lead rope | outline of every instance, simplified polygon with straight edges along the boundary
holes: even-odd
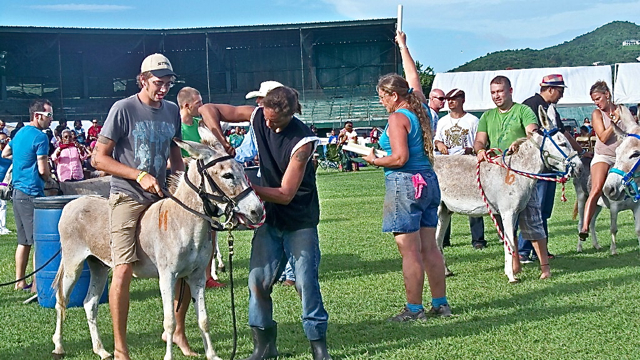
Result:
[[[504,238],[504,235],[491,208],[487,199],[483,188],[481,184],[480,177],[480,166],[482,162],[478,161],[476,167],[476,180],[478,185],[478,189],[480,190],[482,198],[485,204],[491,218],[497,230],[500,239],[506,248],[509,254],[513,256],[513,253],[510,247]]]
[[[232,234],[232,228],[229,226],[227,226],[228,230],[228,245],[229,253],[228,257],[229,269],[230,293],[231,304],[232,318],[233,327],[232,344],[232,350],[230,360],[234,360],[237,348],[237,328],[235,306],[234,288],[233,277],[233,265],[232,261],[234,253],[234,238]]]
[[[566,182],[569,177],[568,173],[559,178],[542,176],[528,173],[513,169],[503,163],[495,161],[498,156],[487,158],[487,162],[500,166],[522,176],[539,180],[551,181],[563,184],[562,185],[562,192],[561,201],[566,202],[567,200],[565,193],[565,186]],[[509,245],[504,238],[504,234],[500,228],[496,218],[491,209],[480,180],[480,166],[481,162],[477,162],[476,169],[476,181],[484,202],[500,238],[504,245],[508,249],[509,254],[513,256],[513,252]],[[487,154],[498,151],[500,149],[493,148],[486,151]]]

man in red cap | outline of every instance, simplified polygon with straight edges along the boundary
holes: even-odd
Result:
[[[564,134],[567,140],[578,153],[582,153],[582,148],[570,133],[565,131],[561,118],[555,107],[558,102],[563,96],[564,92],[567,87],[561,74],[552,74],[543,77],[540,87],[540,92],[522,102],[532,109],[538,119],[538,124],[541,126],[539,115],[539,111],[543,111],[547,114],[548,118],[554,122],[559,131]],[[541,212],[544,230],[548,240],[548,229],[547,224],[552,212],[556,187],[556,183],[551,181],[538,180],[536,187],[541,203]],[[519,243],[518,247],[520,256],[521,263],[530,263],[540,255],[534,252],[531,242],[523,239],[521,234],[518,239]],[[555,255],[549,253],[548,256],[551,260]]]

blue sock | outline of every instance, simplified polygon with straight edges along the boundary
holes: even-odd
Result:
[[[442,305],[448,304],[447,298],[445,295],[444,297],[436,298],[432,298],[432,302],[431,303],[434,308],[437,308]]]
[[[423,309],[423,305],[421,304],[413,304],[407,303],[406,306],[408,310],[414,313],[418,312]]]

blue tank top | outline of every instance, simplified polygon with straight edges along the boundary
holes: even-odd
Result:
[[[409,119],[411,127],[407,140],[407,144],[409,149],[409,157],[407,161],[402,167],[393,169],[389,168],[385,168],[385,176],[393,172],[404,172],[415,173],[419,171],[423,171],[432,169],[432,165],[424,150],[422,129],[418,118],[414,113],[407,109],[400,109],[395,112],[400,112]],[[382,149],[387,152],[388,156],[392,154],[390,142],[387,132],[389,124],[387,124],[379,140],[379,143]]]

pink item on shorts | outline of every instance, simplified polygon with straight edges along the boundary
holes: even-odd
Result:
[[[419,173],[412,176],[412,182],[415,189],[415,198],[417,199],[421,197],[421,193],[424,186],[428,186],[424,179],[420,173]]]

